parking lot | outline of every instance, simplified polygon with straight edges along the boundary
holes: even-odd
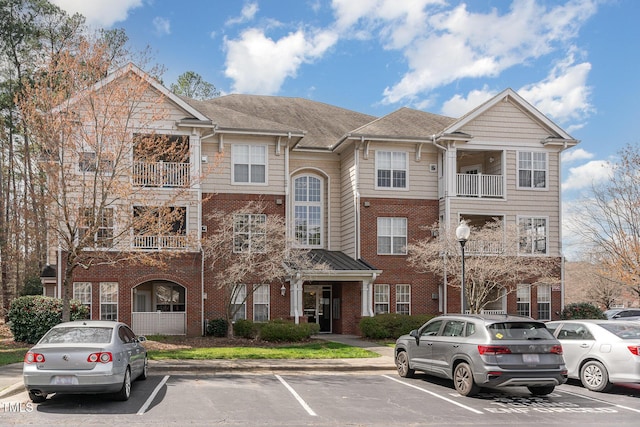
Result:
[[[110,401],[103,396],[77,395],[55,395],[42,404],[36,405],[29,402],[25,392],[0,401],[0,424],[80,425],[89,423],[122,424],[264,425],[268,426],[291,425],[356,425],[379,426],[402,425],[562,425],[577,423],[581,425],[636,425],[640,412],[640,386],[617,387],[610,393],[592,393],[575,383],[561,385],[548,397],[532,397],[525,388],[515,388],[505,391],[485,390],[475,398],[465,398],[456,393],[449,381],[423,376],[405,380],[390,372],[379,372],[350,374],[270,372],[257,374],[231,375],[152,375],[147,380],[134,383],[131,400],[124,402]]]

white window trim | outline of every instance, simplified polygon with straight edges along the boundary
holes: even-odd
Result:
[[[242,307],[234,316],[235,319],[245,319],[247,318],[246,314],[247,310],[246,297],[246,284],[239,284],[234,286],[237,288],[241,288],[242,290],[235,294],[234,301],[231,303],[234,305],[241,305]]]
[[[253,242],[261,236],[264,236],[265,241],[267,239],[266,234],[266,227],[263,233],[258,233],[252,226],[253,222],[252,219],[259,216],[264,217],[264,223],[266,224],[267,219],[267,215],[264,214],[237,213],[239,214],[234,215],[233,237],[234,241],[233,246],[233,253],[249,253],[254,252],[253,246]],[[235,221],[238,216],[249,216],[249,228],[247,232],[240,232],[236,231],[235,226]],[[248,250],[236,250],[235,240],[236,236],[241,235],[247,235],[246,241],[248,241]],[[266,253],[266,241],[265,246],[263,250],[259,251],[255,251],[255,253]]]
[[[240,144],[231,144],[231,166],[231,185],[248,186],[269,186],[269,150],[268,145],[264,144],[255,144],[244,143]],[[253,147],[263,147],[265,152],[265,165],[264,163],[265,171],[265,182],[252,182],[251,179],[250,167],[249,170],[249,179],[246,183],[241,181],[239,182],[235,181],[235,149],[242,146]]]
[[[379,255],[400,256],[407,255],[408,237],[408,219],[405,217],[378,217],[376,222],[377,228],[376,233],[377,254]],[[405,222],[404,236],[405,240],[405,244],[403,252],[397,253],[393,252],[393,238],[402,236],[395,236],[392,234],[389,236],[384,235],[383,237],[391,237],[390,253],[385,253],[380,251],[380,246],[378,242],[379,237],[381,237],[380,230],[380,219],[390,219],[392,220],[403,219]],[[393,221],[392,221],[392,230],[393,228]]]
[[[375,155],[374,180],[374,186],[375,190],[388,191],[409,191],[409,153],[405,151],[379,150],[375,150]],[[393,153],[401,153],[405,155],[405,187],[393,187],[393,173],[391,179],[391,185],[388,187],[378,186],[378,178],[379,160],[378,153],[391,153],[393,158]],[[391,169],[392,172],[394,169]]]
[[[254,322],[263,322],[263,320],[256,320],[256,309],[255,309],[257,305],[266,305],[267,309],[267,318],[265,322],[270,320],[270,304],[271,306],[270,299],[270,292],[271,288],[269,284],[253,284],[254,289],[252,294],[253,298],[253,315],[252,317]],[[263,288],[267,288],[265,294],[267,301],[265,302],[260,301],[256,302],[256,296],[259,295],[258,289]]]
[[[518,215],[516,219],[517,223],[518,231],[520,233],[522,232],[521,227],[521,220],[527,219],[532,220],[540,219],[545,221],[545,250],[543,253],[539,253],[533,250],[533,244],[530,251],[524,252],[521,251],[518,245],[518,254],[522,256],[549,256],[550,252],[549,247],[550,243],[549,236],[549,217],[545,216],[527,215]]]
[[[536,299],[537,307],[538,320],[551,320],[551,315],[552,293],[552,289],[550,284],[543,284],[537,286],[537,295]],[[548,312],[549,314],[547,318],[540,318],[540,312],[539,308],[540,304],[548,304],[549,308]],[[546,289],[544,295],[548,299],[541,300],[541,289]]]
[[[103,320],[102,315],[103,315],[102,310],[102,306],[107,304],[111,305],[115,305],[116,309],[116,319],[108,319],[111,320],[118,320],[119,316],[119,286],[118,282],[99,282],[100,292],[100,319]],[[109,301],[103,301],[103,291],[102,289],[103,285],[115,285],[116,290],[115,295],[115,302]]]
[[[102,251],[112,250],[117,244],[116,240],[117,226],[117,207],[103,207],[103,213],[108,210],[112,210],[112,215],[113,227],[104,227],[106,229],[112,229],[112,244],[105,246],[100,246],[98,243],[98,229],[102,227],[97,227],[93,237],[93,244],[85,249],[91,250]],[[83,215],[85,209],[90,209],[88,208],[81,208],[79,215]],[[78,231],[81,229],[86,229],[86,227],[77,226]],[[80,235],[78,235],[76,239],[76,243],[78,243]],[[80,222],[83,218],[79,218]]]
[[[374,284],[374,307],[373,307],[375,315],[380,314],[390,313],[390,285],[386,284]],[[375,307],[379,305],[386,305],[387,309],[385,310],[387,311],[377,312]],[[386,301],[378,301],[377,296],[382,295],[386,297]]]
[[[516,313],[519,315],[531,316],[531,285],[529,284],[518,284],[516,290]],[[528,312],[527,314],[523,314],[519,313],[517,305],[520,303],[527,303],[528,305]],[[519,293],[520,289],[526,289],[527,291],[527,300],[519,301]]]
[[[397,314],[398,312],[398,305],[404,305],[408,306],[408,315],[411,315],[411,285],[409,284],[396,284],[396,308],[395,310]],[[399,301],[398,297],[399,293],[399,289],[402,287],[407,287],[408,291],[408,302]]]
[[[545,151],[525,150],[520,150],[516,152],[516,185],[518,190],[541,191],[549,191],[549,153]],[[545,187],[536,187],[533,185],[534,181],[534,170],[543,170],[541,169],[534,169],[532,164],[532,169],[526,169],[532,172],[531,180],[532,184],[531,186],[521,186],[519,174],[520,170],[520,153],[530,153],[532,156],[540,153],[545,155]]]
[[[292,181],[292,199],[291,216],[292,220],[291,222],[292,230],[291,230],[293,238],[297,247],[312,248],[320,248],[324,247],[325,221],[325,201],[324,192],[325,182],[323,178],[314,174],[300,174],[302,175],[295,176]],[[296,237],[296,223],[295,210],[296,206],[304,206],[308,207],[315,206],[319,207],[320,211],[320,240],[319,244],[315,245],[305,243],[303,244],[298,241]],[[298,202],[295,198],[295,182],[301,178],[313,178],[319,180],[320,188],[320,200],[319,204],[314,202]],[[308,227],[307,229],[307,242],[308,240]]]
[[[92,307],[93,309],[92,300],[92,283],[90,282],[74,282],[73,285],[73,299],[76,299],[80,301],[82,305],[88,306],[89,310],[89,317],[91,320],[92,316]],[[81,285],[86,286],[88,285],[88,302],[84,301],[76,295],[76,289],[77,289],[76,285]],[[86,296],[87,294],[82,294]]]

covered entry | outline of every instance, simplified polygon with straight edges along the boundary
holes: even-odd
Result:
[[[137,334],[144,335],[158,334],[163,335],[186,335],[186,287],[170,281],[155,280],[143,283],[132,289],[132,328]]]
[[[304,303],[303,310],[307,323],[318,323],[321,333],[329,333],[333,332],[332,327],[332,321],[333,317],[332,308],[332,285],[312,285],[304,285]]]

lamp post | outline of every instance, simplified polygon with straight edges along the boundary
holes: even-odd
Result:
[[[460,223],[456,229],[456,237],[461,246],[462,256],[462,263],[461,286],[461,313],[465,314],[466,310],[465,303],[466,298],[465,291],[465,245],[470,235],[470,228],[467,224],[465,220],[461,220]]]

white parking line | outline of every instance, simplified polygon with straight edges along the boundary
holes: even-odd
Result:
[[[617,404],[612,403],[602,399],[596,398],[591,397],[565,390],[556,390],[556,392],[558,392],[563,393],[593,401],[600,403],[603,403],[611,405],[618,408],[628,410],[633,412],[640,413],[640,410]]]
[[[309,415],[313,416],[317,416],[317,415],[309,406],[298,394],[282,377],[276,374],[275,376],[289,391],[296,399],[300,404],[307,412]]]
[[[137,415],[143,415],[149,407],[162,387],[167,381],[170,377],[171,376],[167,375],[161,380],[147,400],[137,413]]]
[[[402,381],[392,377],[385,375],[381,375],[388,379],[392,380],[408,387],[414,388],[418,390],[422,391],[435,397],[441,399],[458,406],[462,408],[477,414],[483,414],[483,412],[462,404],[456,401],[450,399],[428,390]]]

